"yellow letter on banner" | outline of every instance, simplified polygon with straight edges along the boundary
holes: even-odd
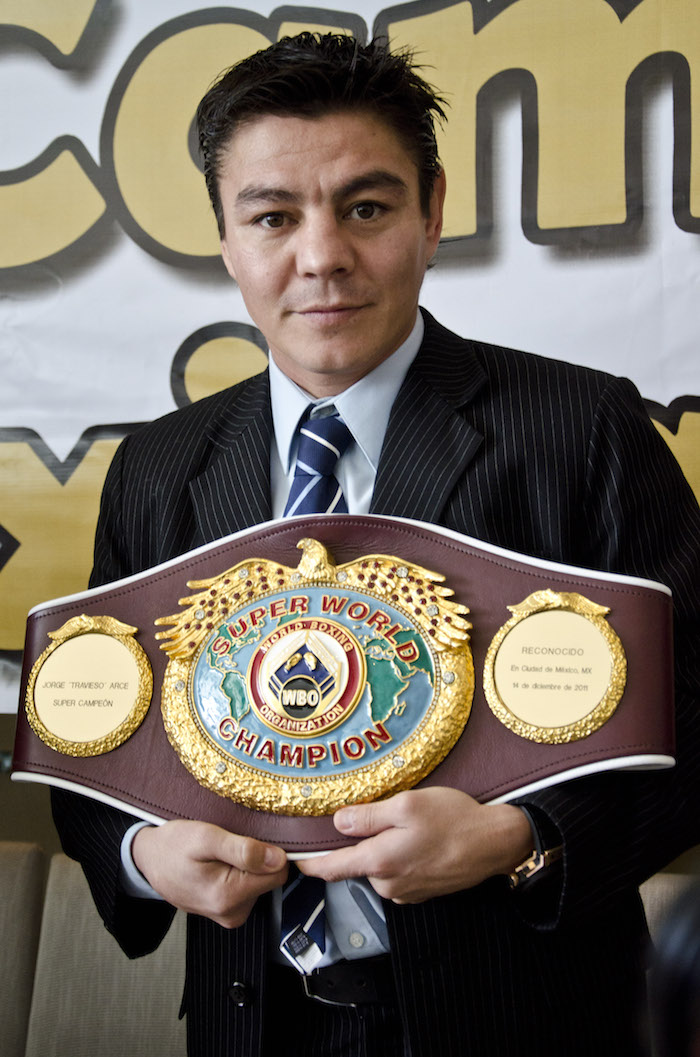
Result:
[[[160,40],[145,56],[133,73],[117,105],[113,150],[115,177],[128,212],[149,238],[174,253],[201,257],[219,254],[219,239],[203,178],[190,155],[188,134],[199,100],[219,73],[237,61],[270,44],[262,34],[245,26],[224,22],[189,27]]]
[[[0,571],[0,596],[4,599],[0,611],[0,650],[14,651],[22,648],[27,610],[48,598],[63,596],[86,588],[92,561],[92,546],[101,490],[108,467],[119,443],[118,439],[95,441],[65,485],[59,482],[26,442],[8,442],[0,444],[0,493],[13,498],[2,510],[2,525],[21,544]]]
[[[537,167],[536,217],[529,219],[541,229],[561,229],[624,223],[627,218],[625,150],[627,87],[631,75],[647,57],[669,51],[686,57],[691,70],[691,115],[694,144],[700,130],[700,4],[695,0],[645,0],[622,21],[605,0],[516,0],[474,34],[471,3],[465,1],[387,25],[392,44],[413,47],[435,83],[451,102],[450,121],[440,147],[449,177],[445,236],[465,236],[476,232],[476,98],[481,87],[504,70],[519,71],[535,80],[537,111],[528,124],[523,166]],[[691,160],[690,212],[696,217],[700,212],[700,173]]]
[[[0,24],[19,27],[36,33],[45,38],[63,54],[68,55],[74,51],[96,5],[96,0],[14,0],[3,0],[0,4]]]
[[[672,432],[665,426],[656,420],[654,423],[659,432],[667,443],[681,467],[699,502],[700,502],[700,412],[686,412],[681,416],[676,434]]]
[[[0,177],[0,225],[3,235],[0,245],[0,268],[16,267],[44,259],[68,247],[89,230],[105,212],[105,202],[71,148],[67,146],[56,155],[55,149],[50,149],[35,164]],[[52,155],[54,159],[44,166],[41,162]],[[83,153],[82,146],[73,140],[76,149]],[[37,170],[30,175],[26,173],[33,168]],[[59,140],[52,147],[61,145]]]
[[[416,60],[423,68],[422,73],[449,101],[448,122],[444,130],[438,132],[438,150],[448,178],[448,188],[442,237],[471,236],[477,231],[476,197],[476,95],[483,82],[483,75],[477,62],[471,5],[465,1],[448,7],[397,22],[389,22],[387,29],[392,48],[408,47],[416,52]]]
[[[3,233],[0,249],[0,268],[16,267],[44,259],[66,248],[88,231],[105,212],[105,202],[89,175],[91,160],[80,143],[67,136],[56,141],[42,156],[26,166],[0,175],[0,227]],[[73,0],[58,5],[52,0],[1,0],[0,23],[35,33],[43,37],[64,55],[70,54],[77,46],[95,5],[94,0]]]

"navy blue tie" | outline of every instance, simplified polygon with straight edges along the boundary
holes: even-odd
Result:
[[[295,474],[283,516],[295,516],[313,513],[346,513],[348,509],[342,490],[334,474],[337,462],[352,441],[352,435],[334,407],[330,406],[324,416],[303,419],[300,427]],[[292,863],[287,884],[283,887],[280,949],[300,973],[311,973],[322,958],[325,948],[325,883],[320,879],[302,876]]]
[[[320,961],[325,950],[325,882],[320,879],[301,875],[294,864],[290,864],[289,876],[282,893],[282,908],[280,949],[299,972],[309,975]]]
[[[326,417],[306,418],[300,425],[295,474],[283,516],[295,516],[313,513],[347,513],[348,509],[342,490],[334,474],[336,464],[354,438],[335,408],[331,406]]]

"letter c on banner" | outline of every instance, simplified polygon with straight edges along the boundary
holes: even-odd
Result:
[[[35,159],[18,168],[0,173],[0,227],[4,234],[0,246],[0,268],[15,268],[51,257],[74,243],[95,225],[105,212],[105,202],[99,189],[100,183],[97,167],[82,144],[72,136],[62,135]],[[94,0],[77,0],[61,6],[59,18],[50,6],[25,4],[19,1],[3,3],[0,16],[4,33],[41,53],[56,66],[68,68],[75,64],[75,52],[85,44],[85,33],[94,10]]]

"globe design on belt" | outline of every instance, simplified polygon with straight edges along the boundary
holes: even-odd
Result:
[[[453,601],[441,575],[386,555],[366,555],[337,567],[320,542],[303,538],[298,545],[304,553],[296,569],[262,559],[250,559],[207,581],[189,582],[196,593],[182,600],[183,612],[156,622],[171,628],[157,634],[170,658],[163,681],[162,712],[169,739],[185,765],[203,786],[250,807],[285,814],[318,815],[331,813],[343,804],[380,797],[415,785],[442,760],[461,735],[469,715],[475,686],[465,607]]]

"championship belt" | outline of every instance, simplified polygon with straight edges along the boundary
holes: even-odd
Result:
[[[414,786],[445,785],[463,790],[483,802],[505,801],[551,784],[603,770],[673,766],[672,604],[669,590],[658,583],[535,560],[420,522],[369,515],[314,515],[277,521],[235,534],[136,576],[37,607],[29,614],[13,777],[72,789],[154,822],[175,818],[201,819],[300,853],[353,843],[334,829],[331,815],[344,804],[380,799]]]

